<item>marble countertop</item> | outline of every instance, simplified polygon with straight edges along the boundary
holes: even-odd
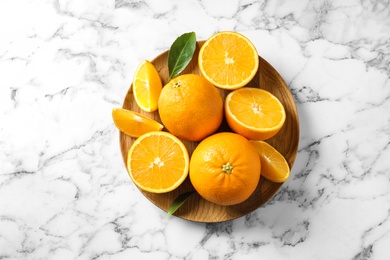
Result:
[[[2,0],[0,7],[0,259],[319,259],[390,259],[390,1],[338,1],[332,0],[316,1],[256,0],[208,1],[150,0],[82,1],[70,0],[24,1]],[[111,108],[121,106],[138,64],[143,59],[151,59],[169,48],[175,38],[186,32],[195,31],[198,39],[206,39],[216,32],[224,30],[238,31],[252,40],[261,56],[277,69],[288,85],[296,102],[300,120],[300,140],[297,157],[289,179],[272,199],[260,208],[246,216],[223,223],[194,223],[175,217],[167,218],[165,213],[147,200],[132,183],[123,164],[119,147],[119,133],[111,119]]]

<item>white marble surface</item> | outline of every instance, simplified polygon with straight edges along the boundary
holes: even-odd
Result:
[[[390,260],[390,5],[388,0],[263,1],[247,0],[218,1],[124,0],[52,0],[41,1],[1,0],[0,5],[0,259],[301,259],[365,259]],[[278,70],[289,86],[297,104],[301,127],[299,152],[290,178],[268,204],[246,216],[229,222],[216,224],[193,223],[174,217],[166,218],[166,214],[146,200],[131,182],[123,165],[119,148],[119,134],[111,119],[111,108],[121,106],[137,65],[142,59],[152,59],[161,52],[167,50],[175,38],[185,32],[196,31],[198,39],[205,39],[220,30],[235,30],[247,35],[255,44],[260,54]]]

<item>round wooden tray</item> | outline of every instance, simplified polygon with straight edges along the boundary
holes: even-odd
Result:
[[[298,115],[294,101],[289,89],[284,81],[276,70],[267,62],[259,56],[259,68],[257,73],[251,82],[247,84],[247,87],[258,87],[269,91],[275,95],[282,103],[286,111],[286,120],[284,125],[278,134],[266,141],[277,149],[286,159],[291,169],[296,157],[299,139],[299,122]],[[185,203],[175,212],[175,216],[192,221],[201,222],[221,222],[231,220],[245,215],[257,209],[270,199],[279,189],[283,183],[274,183],[262,177],[261,178],[257,188],[250,198],[242,203],[231,206],[220,206],[209,202],[205,200],[196,193],[192,194]],[[156,194],[147,192],[140,190],[144,196],[161,209],[167,211],[171,203],[176,197],[185,192],[194,190],[188,177],[176,190],[162,194]],[[123,108],[138,112],[161,122],[158,111],[150,113],[140,110],[136,103],[130,86],[123,104]],[[167,84],[168,76],[168,50],[155,58],[152,62],[156,68],[160,75],[163,85]],[[135,139],[120,132],[120,147],[125,165],[127,160],[128,151]],[[182,74],[192,73],[200,75],[198,67],[198,58],[199,49],[205,41],[198,41],[196,50],[192,60]],[[183,140],[191,156],[192,152],[198,143]],[[218,131],[231,131],[225,121],[224,121]],[[229,91],[219,89],[223,98],[225,98]]]

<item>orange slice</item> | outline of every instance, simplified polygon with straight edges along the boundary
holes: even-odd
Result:
[[[151,112],[157,110],[159,96],[162,89],[162,84],[161,79],[156,69],[152,63],[146,60],[141,62],[136,70],[132,86],[135,100],[138,106],[143,110],[147,112]]]
[[[290,174],[290,169],[288,164],[283,155],[278,152],[274,147],[263,141],[250,141],[254,146],[257,150],[260,156],[261,166],[261,175],[267,179],[271,181],[279,183],[284,182],[287,180]]]
[[[152,119],[135,112],[129,110],[118,108],[113,108],[112,115],[114,123],[119,130],[124,133],[132,137],[136,138],[148,132],[155,131],[160,131],[163,129],[163,125]]]
[[[188,175],[189,165],[189,155],[187,150],[183,143],[175,136],[167,132],[160,131],[147,133],[138,138],[129,149],[127,163],[128,173],[135,184],[142,190],[155,193],[162,193],[171,191],[176,188],[185,180]]]
[[[257,51],[255,47],[247,37],[235,32],[222,32],[215,34],[204,43],[200,50],[198,60],[200,70],[203,76],[216,86],[220,88],[230,90],[239,88],[244,86],[252,80],[258,69],[259,63],[259,59]]]
[[[243,88],[233,91],[228,94],[225,100],[225,116],[230,127],[233,131],[251,140],[264,140],[270,138],[279,132],[285,121],[286,116],[284,108],[280,101],[268,91],[256,88]]]

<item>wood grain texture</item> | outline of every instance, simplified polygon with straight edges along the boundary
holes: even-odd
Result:
[[[297,152],[299,140],[299,122],[298,115],[294,101],[289,89],[284,81],[276,70],[267,62],[259,56],[259,68],[257,73],[251,82],[247,84],[247,87],[255,87],[267,90],[274,94],[282,103],[286,111],[286,120],[284,125],[277,135],[266,141],[277,149],[287,160],[291,169],[294,163]],[[231,220],[245,215],[259,208],[271,198],[281,187],[283,183],[274,183],[262,177],[261,178],[257,188],[250,198],[242,203],[231,206],[222,206],[216,205],[205,200],[196,193],[190,196],[184,205],[176,211],[175,216],[192,221],[201,222],[221,222]],[[167,211],[170,205],[175,198],[184,192],[194,190],[188,177],[178,188],[173,191],[163,194],[156,194],[147,192],[140,190],[144,196],[161,209]],[[150,113],[141,111],[135,102],[131,85],[123,102],[123,108],[138,112],[161,122],[157,111]],[[168,52],[164,52],[152,61],[160,75],[163,85],[167,84],[168,76]],[[120,132],[120,147],[124,163],[126,164],[128,151],[135,139]],[[183,74],[192,73],[200,75],[197,56],[204,41],[198,41],[196,50],[192,61],[182,73]],[[183,140],[191,156],[192,152],[198,143]],[[231,131],[224,119],[218,131]],[[223,99],[230,91],[219,89]],[[164,127],[163,131],[168,131]]]

